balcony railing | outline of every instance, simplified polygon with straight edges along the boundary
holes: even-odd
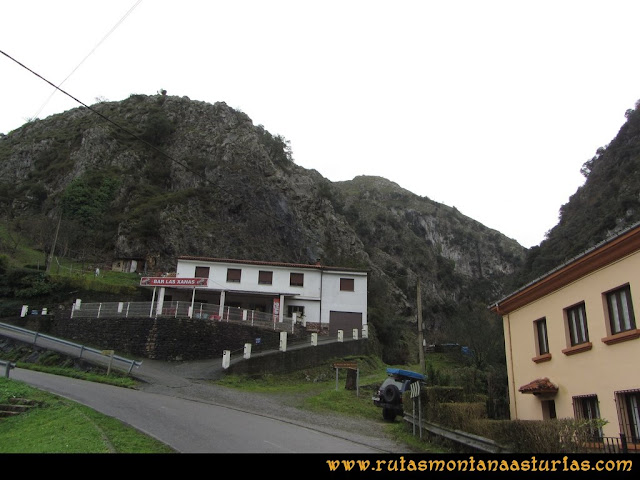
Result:
[[[590,442],[586,445],[589,451],[597,453],[613,454],[616,453],[640,453],[640,444],[629,442],[625,434],[620,434],[620,437],[602,437],[596,441]]]
[[[150,302],[110,302],[73,304],[71,318],[129,318],[140,317],[173,318],[191,318],[222,322],[230,322],[282,331],[292,331],[295,325],[292,317],[284,316],[282,323],[276,314],[226,306],[221,311],[219,305],[204,303],[193,303],[186,301],[163,302],[162,308],[158,311],[157,304]]]

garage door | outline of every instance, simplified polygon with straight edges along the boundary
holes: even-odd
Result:
[[[353,338],[353,329],[357,329],[360,333],[362,326],[362,313],[350,312],[330,311],[329,334],[332,335],[337,335],[338,330],[343,330],[344,338]]]

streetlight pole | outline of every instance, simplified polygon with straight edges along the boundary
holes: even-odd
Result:
[[[46,267],[46,273],[49,273],[50,271],[52,261],[56,245],[62,218],[62,213],[61,211],[59,218],[54,238],[53,242],[47,262]]]
[[[420,280],[418,277],[417,282],[417,315],[418,331],[419,353],[419,358],[421,371],[424,375],[425,371],[424,346],[424,342],[422,326],[422,308],[421,297],[420,284]]]

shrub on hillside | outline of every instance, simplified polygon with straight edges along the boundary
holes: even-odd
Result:
[[[569,419],[558,419],[541,421],[521,420],[495,420],[487,418],[486,396],[474,394],[466,396],[462,387],[435,387],[422,387],[420,400],[423,411],[422,416],[424,421],[454,430],[462,431],[492,440],[512,453],[577,453],[593,451],[594,433],[603,425],[601,420],[592,421]],[[404,399],[406,411],[411,411],[412,401],[407,394]]]
[[[555,419],[542,421],[524,420],[480,420],[469,422],[466,431],[492,439],[514,453],[581,453],[589,451],[590,443],[593,439],[593,432],[600,426],[601,421],[590,421],[570,419]]]

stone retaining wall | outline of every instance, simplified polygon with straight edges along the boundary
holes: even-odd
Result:
[[[260,356],[261,351],[278,350],[280,343],[280,332],[239,324],[200,319],[178,318],[154,318],[144,317],[87,319],[63,317],[59,315],[31,315],[24,317],[3,318],[2,322],[101,350],[114,350],[121,355],[169,361],[186,361],[222,358],[224,351],[229,350],[232,356],[243,354],[245,344],[251,344],[252,357],[230,366],[227,371],[237,373],[285,372],[322,364],[335,358],[365,353],[368,344],[367,340],[338,342],[311,346],[310,335],[302,330],[287,334],[287,351]],[[296,349],[292,346],[308,342],[308,347]]]
[[[368,343],[365,339],[356,341],[337,342],[308,347],[284,352],[276,352],[262,356],[253,356],[240,362],[230,365],[227,371],[228,373],[252,375],[266,373],[284,373],[306,368],[329,364],[333,360],[353,355],[362,355],[367,354]]]
[[[146,358],[172,361],[222,358],[224,350],[230,350],[233,354],[242,352],[246,343],[252,343],[252,351],[257,353],[262,350],[278,348],[280,340],[280,332],[238,324],[208,320],[183,318],[107,318],[91,319],[57,318],[53,316],[33,316],[8,318],[2,319],[3,322],[97,349],[113,349],[121,355],[125,354]],[[288,342],[294,342],[305,335],[288,333]]]

